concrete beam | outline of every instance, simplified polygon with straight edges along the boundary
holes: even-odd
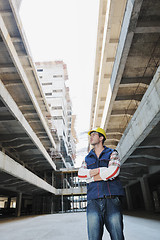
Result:
[[[97,94],[93,96],[92,101],[93,102],[95,103],[93,119],[93,124],[92,122],[93,127],[95,127],[97,119],[99,108],[99,101],[102,90],[104,88],[103,84],[104,78],[106,79],[108,78],[109,80],[111,76],[110,72],[108,72],[105,74],[104,74],[106,70],[106,60],[108,53],[108,51],[107,50],[110,44],[114,44],[114,49],[117,45],[117,37],[119,36],[115,36],[116,39],[111,39],[111,27],[114,21],[116,21],[117,25],[119,24],[117,20],[114,17],[113,11],[116,6],[116,2],[112,1],[108,1],[106,2],[107,6],[106,9],[106,13],[104,23],[103,40],[102,38],[101,52],[100,61],[98,56],[98,65],[96,68],[98,67],[99,73],[98,80],[98,84],[96,88],[96,90]],[[123,17],[123,9],[125,9],[126,1],[123,1],[119,2],[120,6],[121,6],[120,11],[122,11],[118,14],[121,14]],[[105,87],[107,88],[106,90],[107,92],[109,82],[107,83],[106,81]],[[121,25],[119,25],[119,30],[120,32]],[[110,58],[116,56],[112,55],[114,56],[109,56]],[[119,21],[121,21],[121,20],[119,17]]]
[[[119,88],[120,90],[120,88],[122,89],[129,88],[127,89],[131,88],[129,89],[133,88],[137,88],[138,90],[139,87],[144,89],[144,90],[148,88],[148,84],[140,83],[136,82],[138,83],[133,83],[127,84],[129,83],[123,84],[120,83]]]
[[[10,16],[8,17],[12,16],[12,12],[9,8],[8,10],[2,10],[0,11],[0,15],[3,17],[7,17]]]
[[[19,122],[24,129],[24,130],[29,137],[30,135],[30,137],[34,143],[40,151],[51,166],[56,170],[56,166],[53,162],[51,158],[44,147],[39,139],[36,135],[31,127],[28,123],[19,109],[17,105],[7,90],[3,84],[1,80],[0,81],[0,95],[3,101],[3,102],[12,114]]]
[[[8,174],[17,178],[24,181],[28,182],[28,183],[44,190],[50,192],[54,194],[56,194],[56,189],[34,174],[28,170],[18,163],[16,162],[8,156],[2,152],[0,150],[0,170],[7,173]]]
[[[111,74],[104,74],[104,78],[106,79],[110,79],[111,78]]]
[[[23,40],[19,37],[11,37],[12,43],[21,43],[22,41]]]
[[[6,143],[18,140],[27,139],[28,139],[28,136],[25,134],[0,134],[1,143],[2,142],[8,142]]]
[[[150,155],[155,157],[159,157],[159,161],[160,159],[160,152],[158,148],[156,148],[152,147],[152,149],[148,148],[145,148],[145,151],[144,148],[139,148],[139,147],[133,152],[135,153],[131,156],[135,155],[133,156],[141,155],[145,153],[145,154]]]
[[[152,149],[156,148],[159,149],[160,147],[160,145],[151,145],[143,146],[145,145],[141,146],[138,146],[137,150],[138,149]]]
[[[120,101],[131,100],[140,101],[142,99],[143,95],[144,94],[136,94],[132,95],[120,95],[122,96],[118,95],[117,94],[115,101]]]
[[[4,85],[7,87],[14,87],[21,86],[19,87],[23,86],[23,83],[22,82],[20,83],[9,83]]]
[[[11,121],[16,121],[15,117],[11,116],[12,115],[8,115],[6,116],[0,116],[0,122],[5,122],[8,121],[6,122]]]
[[[151,83],[143,97],[143,98],[136,111],[126,129],[117,147],[118,152],[119,151],[122,161],[123,164],[132,153],[140,144],[142,142],[158,123],[160,119],[160,67],[159,67]]]
[[[160,33],[160,27],[158,26],[155,26],[151,27],[136,27],[135,33],[141,34],[148,33],[152,34],[153,33]]]
[[[124,109],[119,109],[121,110],[112,110],[111,114],[112,116],[117,115],[115,116],[120,115],[129,115],[129,116],[133,115],[136,109],[126,109],[128,110]]]
[[[142,156],[140,159],[140,157],[138,158],[132,158],[132,156],[130,156],[127,160],[127,164],[128,162],[131,163],[136,163],[143,164],[148,166],[148,168],[153,165],[160,165],[159,160],[156,159],[146,158]]]
[[[107,57],[106,62],[111,62],[112,64],[115,60],[115,58],[108,58]]]
[[[30,143],[23,143],[19,144],[21,143],[17,144],[19,143],[13,143],[15,144],[11,143],[13,144],[6,142],[8,143],[3,143],[3,146],[5,149],[10,148],[15,148],[13,149],[18,148],[20,148],[26,146],[31,146],[36,148],[36,146],[34,146],[33,142],[32,144]]]
[[[61,189],[57,189],[57,195],[63,195],[61,194],[66,195],[76,195],[87,194],[87,187],[78,187],[80,188],[75,188]]]
[[[0,106],[0,112],[5,112],[6,111],[6,107],[3,105],[4,106]]]
[[[119,39],[114,39],[110,38],[109,43],[112,44],[118,44],[119,43]]]
[[[122,169],[126,168],[124,169],[129,168],[137,168],[144,167],[142,168],[147,167],[148,169],[148,165],[143,163],[139,163],[134,161],[135,162],[129,163],[125,163],[121,166],[121,170]],[[125,171],[126,173],[126,170]]]
[[[107,139],[112,140],[114,140],[119,141],[121,137],[121,135],[119,134],[107,134]]]
[[[149,85],[152,79],[151,77],[136,77],[132,78],[122,78],[121,81],[120,85],[124,86],[122,85],[124,84],[130,84],[139,83],[137,84],[141,83]]]
[[[122,76],[125,66],[128,55],[132,41],[136,27],[141,7],[143,0],[128,0],[125,13],[122,27],[118,45],[117,50],[115,62],[113,68],[112,74],[106,100],[103,114],[101,123],[101,127],[105,129],[107,129],[107,127],[112,109],[114,101],[116,97],[118,89]]]
[[[113,128],[111,129],[107,129],[106,134],[107,132],[107,136],[109,134],[113,134],[113,133],[122,135],[123,134],[123,130],[125,129],[121,128]]]
[[[155,160],[159,161],[160,159],[160,157],[153,156],[150,154],[146,155],[148,154],[139,154],[135,155],[131,155],[131,159],[135,159],[144,158],[148,159],[147,158],[151,160]]]
[[[16,68],[13,66],[8,67],[10,66],[7,67],[6,65],[6,67],[2,66],[4,67],[0,67],[0,73],[12,73],[16,72]]]

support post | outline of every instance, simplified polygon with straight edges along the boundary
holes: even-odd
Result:
[[[126,196],[127,202],[128,210],[132,210],[133,208],[133,204],[131,195],[130,191],[130,187],[128,186],[126,187],[125,188]]]
[[[16,204],[16,215],[18,218],[21,214],[21,209],[22,197],[22,193],[18,193]]]
[[[53,172],[52,170],[52,186],[54,186],[55,180],[54,170]]]
[[[62,188],[61,195],[61,200],[62,212],[63,214],[64,208],[63,195],[64,183],[63,179],[64,181],[63,176],[63,172],[61,175],[61,184]]]
[[[144,177],[140,179],[141,186],[142,190],[143,197],[144,199],[145,209],[148,211],[153,211],[153,209],[154,209],[152,200],[150,191],[148,183],[148,181],[147,177]]]
[[[7,209],[10,209],[11,199],[11,197],[8,197],[7,205]]]

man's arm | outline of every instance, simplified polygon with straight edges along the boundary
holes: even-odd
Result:
[[[88,183],[95,181],[103,181],[112,180],[116,178],[119,174],[120,170],[120,160],[118,152],[116,151],[117,150],[113,151],[110,157],[110,159],[108,167],[103,167],[92,169],[87,169],[87,166],[84,160],[82,164],[82,165],[78,172],[78,176],[81,181],[85,181]]]
[[[112,180],[114,179],[119,175],[120,171],[120,158],[118,153],[115,149],[115,151],[113,151],[110,157],[110,162],[109,160],[108,168],[100,168],[100,174],[99,174],[102,179],[106,181],[107,180]]]
[[[92,177],[96,177],[97,180],[96,181],[99,181],[103,179],[98,180],[98,178],[97,178],[100,171],[99,168],[93,169],[87,169],[87,166],[85,161],[83,161],[81,166],[78,172],[78,177],[80,181],[86,181],[88,183],[95,181],[94,178]]]
[[[82,164],[78,172],[78,177],[80,181],[86,181],[87,179],[91,179],[90,173],[90,169],[87,169],[87,165],[85,161],[85,159],[82,163]]]
[[[103,167],[94,169],[95,170],[94,173],[97,172],[97,174],[92,176],[92,172],[90,172],[90,174],[92,177],[92,179],[90,179],[90,182],[95,181],[103,181],[112,180],[116,178],[119,174],[120,170],[120,160],[118,152],[116,150],[114,151],[113,151],[110,157],[110,159],[109,164],[107,169],[107,167]]]

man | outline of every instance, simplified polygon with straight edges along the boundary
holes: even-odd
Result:
[[[108,231],[112,240],[124,240],[123,229],[123,217],[121,211],[121,206],[120,197],[124,195],[124,191],[118,177],[120,170],[120,160],[117,151],[107,147],[103,145],[106,138],[106,133],[102,128],[98,128],[90,131],[88,133],[90,137],[90,144],[94,147],[85,158],[83,162],[81,167],[78,172],[78,176],[80,180],[85,180],[87,183],[87,218],[88,236],[89,240],[102,240],[104,225]]]

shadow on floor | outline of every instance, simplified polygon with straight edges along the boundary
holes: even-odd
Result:
[[[134,211],[136,210],[132,211],[123,211],[123,213],[124,215],[136,217],[149,219],[158,220],[160,221],[160,212],[154,212],[156,213],[152,212],[148,212],[143,210],[144,211],[140,210]]]

